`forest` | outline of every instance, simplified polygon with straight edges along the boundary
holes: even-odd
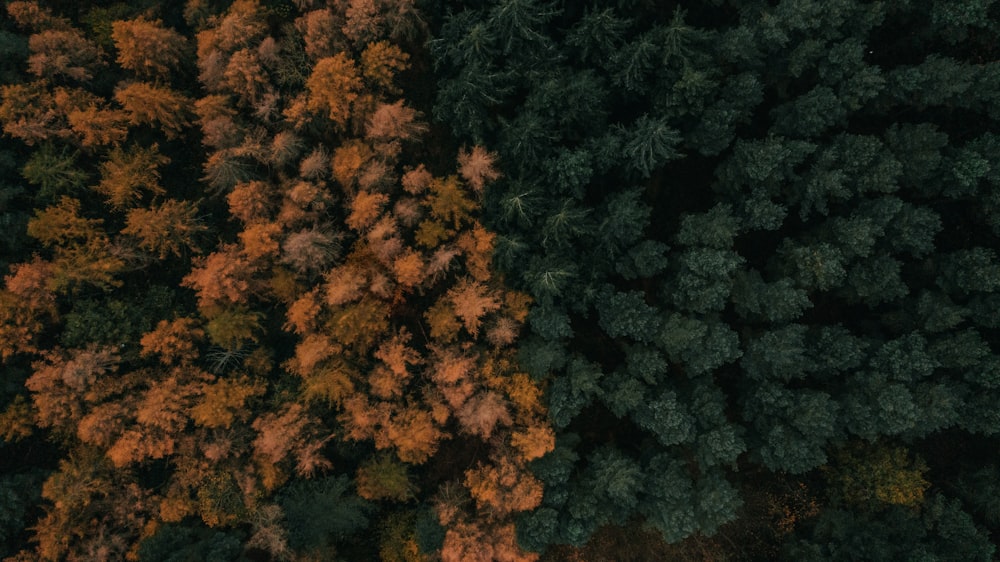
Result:
[[[984,0],[5,0],[0,21],[0,559],[6,562],[91,561],[188,562],[329,561],[444,562],[855,561],[991,561],[998,556],[1000,517],[1000,1]]]

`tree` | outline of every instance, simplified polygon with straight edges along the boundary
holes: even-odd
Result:
[[[957,501],[938,495],[928,500],[920,510],[916,511],[896,506],[866,517],[842,510],[829,510],[818,519],[810,534],[788,543],[783,552],[785,556],[801,559],[828,559],[832,556],[878,560],[888,560],[896,558],[960,556],[968,560],[991,560],[996,547],[986,539]]]
[[[119,147],[113,148],[108,157],[101,165],[101,182],[94,188],[107,198],[110,205],[118,209],[125,209],[138,204],[143,190],[158,195],[166,193],[160,182],[161,176],[159,168],[169,162],[169,158],[159,153],[158,145],[154,144],[147,148],[137,145],[131,145],[126,151]]]
[[[257,418],[252,425],[257,434],[253,442],[253,449],[256,456],[263,461],[276,465],[288,458],[294,458],[296,472],[303,476],[310,476],[318,470],[329,468],[331,463],[321,455],[320,450],[327,438],[317,435],[319,428],[318,420],[309,414],[300,404],[292,403],[282,408],[281,413],[267,413]]]
[[[18,84],[6,84],[0,87],[3,100],[0,104],[0,119],[3,123],[4,132],[8,135],[19,138],[29,145],[56,137],[56,133],[65,130],[66,124],[56,105],[54,97],[47,89],[44,81]]]
[[[397,74],[409,68],[409,55],[403,51],[397,46],[383,40],[369,43],[361,54],[361,74],[365,80],[377,89],[388,94],[397,94],[401,92],[394,84],[394,79]]]
[[[118,53],[117,62],[121,67],[135,72],[138,76],[165,79],[186,59],[186,41],[184,37],[172,29],[164,28],[160,20],[151,21],[141,17],[133,20],[113,22],[111,35]]]
[[[204,336],[204,332],[195,320],[190,318],[178,318],[172,321],[162,320],[156,325],[155,329],[143,335],[140,342],[143,355],[159,354],[161,362],[168,364],[189,362],[197,357],[196,343]]]
[[[82,110],[73,110],[67,114],[67,120],[71,130],[79,137],[79,142],[81,146],[92,149],[97,147],[120,144],[126,139],[128,132],[127,124],[129,119],[122,111],[105,109],[92,105]]]
[[[196,267],[182,280],[182,285],[192,288],[197,292],[200,307],[209,308],[217,304],[229,303],[238,304],[246,301],[250,287],[250,277],[252,270],[249,261],[238,253],[236,246],[225,246],[203,258],[199,258],[195,261]]]
[[[86,38],[78,29],[49,29],[29,36],[29,50],[28,67],[30,72],[39,78],[50,79],[66,78],[79,82],[88,82],[93,78],[93,74],[101,62],[97,46]]]
[[[40,196],[44,198],[51,198],[58,195],[71,195],[82,188],[87,181],[88,175],[85,171],[79,168],[76,160],[79,154],[69,152],[64,148],[58,151],[54,144],[46,143],[34,152],[25,164],[22,170],[22,176],[30,183],[38,186]]]
[[[66,196],[62,196],[57,204],[36,212],[35,217],[29,221],[27,233],[46,246],[66,245],[72,243],[83,243],[100,238],[103,234],[99,227],[103,224],[103,219],[90,219],[80,216],[81,204],[79,200]]]
[[[369,500],[391,500],[403,502],[413,499],[418,488],[412,481],[407,471],[406,466],[388,455],[383,455],[373,459],[359,467],[356,482],[358,493],[362,498]]]
[[[834,462],[824,473],[828,481],[828,493],[832,501],[857,510],[869,512],[881,510],[893,505],[917,508],[924,502],[924,495],[930,484],[924,477],[928,466],[918,457],[913,459],[905,448],[880,442],[877,447],[866,443],[853,443],[841,448],[835,453]]]
[[[306,83],[308,94],[306,106],[309,110],[324,114],[335,124],[342,127],[347,124],[353,102],[357,99],[362,86],[359,73],[353,60],[346,57],[345,53],[338,53],[332,56],[320,59],[314,67]]]
[[[134,125],[146,125],[158,127],[168,139],[176,138],[184,128],[189,125],[189,100],[184,96],[168,88],[143,82],[135,82],[119,87],[115,93],[115,98],[129,116],[130,122]]]
[[[149,209],[138,207],[129,210],[126,220],[126,227],[122,230],[122,234],[136,236],[139,247],[156,255],[162,261],[170,255],[181,257],[189,250],[197,250],[196,237],[208,229],[199,218],[197,204],[193,202],[169,199]]]

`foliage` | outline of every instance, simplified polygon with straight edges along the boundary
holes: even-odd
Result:
[[[111,3],[7,1],[0,32],[0,306],[0,539],[10,560],[299,560],[774,559],[990,559],[999,522],[997,501],[1000,293],[1000,65],[1000,4],[987,0],[802,0],[689,2],[509,0],[261,0]]]

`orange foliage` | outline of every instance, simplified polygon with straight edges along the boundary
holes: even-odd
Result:
[[[219,250],[203,258],[196,259],[194,268],[182,281],[182,286],[194,289],[197,293],[200,307],[204,308],[223,303],[241,303],[246,301],[250,288],[249,278],[252,272],[249,262],[237,250],[234,245],[223,245]]]
[[[501,525],[489,525],[483,528],[477,523],[463,522],[448,526],[441,552],[442,562],[533,562],[539,559],[538,554],[523,551],[517,544],[515,528],[512,523]]]
[[[392,85],[395,75],[407,69],[408,65],[409,55],[396,46],[386,41],[377,41],[367,45],[361,55],[362,74],[366,80],[376,88],[391,94],[397,94],[399,90]],[[397,105],[402,106],[401,100]]]
[[[39,30],[52,29],[67,29],[71,25],[69,20],[54,15],[49,9],[39,6],[36,1],[27,1],[18,0],[7,2],[7,12],[19,27],[32,28]]]
[[[409,377],[409,366],[421,364],[422,360],[418,352],[408,345],[413,336],[404,328],[382,343],[374,354],[395,376],[402,378]]]
[[[35,345],[35,338],[45,330],[48,321],[56,315],[54,287],[56,271],[52,264],[37,258],[32,263],[13,265],[14,273],[6,277],[7,290],[0,290],[0,360],[5,360],[16,353],[34,353],[38,351]]]
[[[490,464],[481,464],[465,472],[465,483],[476,503],[478,508],[487,510],[497,516],[501,516],[514,512],[532,510],[540,505],[542,497],[542,483],[525,468],[517,464],[507,456],[502,456]]]
[[[482,192],[487,182],[492,182],[502,176],[495,167],[496,153],[487,152],[482,146],[476,145],[468,152],[463,148],[458,155],[459,172],[462,177],[477,193]]]
[[[266,413],[253,422],[252,427],[258,434],[253,443],[253,448],[256,455],[272,464],[277,464],[290,456],[295,456],[297,472],[302,475],[308,475],[319,469],[329,468],[331,463],[320,455],[319,450],[328,438],[318,435],[318,420],[304,411],[303,405],[293,403],[284,407],[280,414]]]
[[[66,125],[63,117],[64,113],[57,108],[55,99],[44,81],[27,83],[3,85],[0,90],[0,121],[6,134],[19,139],[29,145],[54,137],[61,133]]]
[[[302,34],[305,42],[305,51],[308,56],[314,59],[319,59],[332,56],[339,50],[338,43],[341,36],[340,28],[342,24],[338,20],[337,16],[330,9],[312,10],[295,22]]]
[[[336,149],[332,158],[333,176],[343,188],[351,192],[362,168],[373,156],[371,149],[368,145],[358,140],[347,142]]]
[[[229,208],[231,214],[247,224],[265,220],[272,208],[268,186],[264,182],[256,181],[237,184],[226,197]]]
[[[364,394],[356,394],[344,400],[342,404],[342,412],[337,419],[342,423],[346,432],[346,438],[355,440],[376,439],[376,446],[383,449],[390,446],[384,436],[377,437],[379,429],[388,425],[390,412],[385,402],[372,404]]]
[[[435,178],[430,184],[431,195],[428,199],[431,215],[444,222],[450,222],[453,228],[460,228],[462,224],[470,219],[470,213],[477,208],[477,204],[468,198],[464,192],[460,183],[454,175],[444,179]]]
[[[502,378],[505,383],[504,388],[505,392],[520,413],[524,415],[533,415],[543,413],[543,408],[541,404],[542,392],[536,383],[525,373],[517,372]]]
[[[358,45],[366,44],[379,35],[378,30],[384,21],[374,0],[348,0],[345,12],[346,20],[342,28],[343,33]]]
[[[247,225],[243,231],[239,233],[239,239],[243,246],[242,250],[249,260],[256,260],[267,257],[276,257],[279,250],[279,243],[278,238],[281,233],[281,226],[275,223],[265,222],[256,222]]]
[[[154,459],[162,459],[173,454],[177,443],[173,437],[158,431],[142,431],[138,429],[125,429],[108,449],[106,455],[116,467],[121,468],[133,463]]]
[[[163,132],[167,138],[176,138],[189,123],[189,112],[190,100],[172,89],[143,82],[135,82],[118,88],[115,93],[115,98],[121,105],[128,115],[132,125],[143,125],[158,126]]]
[[[121,209],[133,206],[140,200],[142,190],[161,195],[166,191],[160,186],[160,175],[159,167],[169,163],[169,158],[159,153],[157,143],[145,148],[134,144],[126,151],[117,146],[110,152],[107,160],[101,164],[101,181],[94,189],[106,197],[113,208]]]
[[[402,461],[413,464],[423,464],[437,449],[439,441],[446,436],[435,424],[430,412],[414,407],[409,407],[392,418],[386,429],[388,439],[396,449],[397,454]]]
[[[456,239],[455,243],[465,253],[466,268],[471,276],[478,281],[487,281],[491,275],[492,253],[495,234],[486,230],[477,222],[472,228],[461,233]]]
[[[104,109],[92,104],[85,109],[70,111],[67,115],[67,120],[71,129],[79,138],[80,145],[87,148],[92,148],[118,144],[124,141],[128,133],[127,125],[129,120],[127,114],[121,111]]]
[[[161,320],[154,330],[144,335],[140,341],[143,356],[158,354],[163,364],[185,363],[193,361],[197,356],[197,342],[204,337],[204,332],[199,326],[196,320],[189,318],[179,318],[172,321]]]
[[[458,410],[475,391],[472,376],[476,367],[476,357],[460,352],[455,347],[446,347],[442,348],[432,347],[433,361],[429,366],[427,375],[436,383],[437,389],[444,401],[452,411]]]
[[[221,427],[228,429],[235,420],[244,418],[249,414],[246,405],[247,400],[253,397],[262,395],[266,390],[266,385],[259,381],[252,380],[247,377],[240,377],[235,379],[223,378],[204,385],[201,393],[190,412],[192,420],[199,425],[211,428]]]
[[[139,247],[155,254],[162,261],[170,255],[183,256],[186,250],[195,248],[195,236],[206,231],[207,227],[197,218],[198,210],[195,202],[168,199],[148,209],[136,208],[129,210],[126,220],[126,227],[122,230],[122,234],[136,236]]]
[[[360,266],[352,264],[346,264],[332,270],[326,278],[326,304],[333,306],[338,306],[355,301],[361,298],[367,282],[367,277],[364,270]]]
[[[437,382],[444,384],[452,384],[464,379],[472,373],[476,365],[475,357],[462,353],[454,347],[432,347],[433,361],[430,367],[430,377]]]
[[[392,104],[381,104],[368,120],[366,130],[366,137],[376,141],[411,140],[428,130],[427,126],[417,120],[418,114],[414,109],[404,106],[402,99]]]
[[[91,80],[95,71],[101,64],[100,53],[96,45],[85,37],[79,30],[69,28],[65,29],[49,29],[30,35],[28,45],[30,53],[28,60],[28,70],[37,77],[48,79],[67,78],[82,82]]]
[[[111,347],[72,350],[67,352],[57,350],[43,354],[43,359],[32,364],[34,372],[24,384],[32,393],[32,398],[38,415],[37,424],[42,427],[51,427],[72,428],[84,413],[84,399],[87,393],[103,376],[117,367],[118,359]]]
[[[330,162],[330,156],[323,146],[319,146],[300,162],[300,175],[306,179],[317,180],[325,178],[328,174]]]
[[[399,376],[382,365],[378,365],[371,369],[368,375],[369,392],[374,396],[378,398],[387,400],[403,396],[406,379]]]
[[[477,336],[482,317],[488,313],[498,310],[502,304],[495,294],[480,282],[466,279],[461,281],[448,292],[448,297],[454,307],[455,315],[461,319],[465,328],[473,337]]]
[[[237,51],[230,56],[223,73],[226,89],[238,96],[241,104],[255,106],[265,103],[268,96],[277,95],[268,80],[268,75],[261,63],[256,49],[250,48],[245,48]]]
[[[522,323],[526,320],[531,302],[531,297],[526,293],[510,290],[506,290],[504,296],[504,302],[508,312],[516,322]]]
[[[369,193],[361,190],[353,199],[350,206],[351,211],[349,216],[345,220],[346,224],[355,231],[361,231],[372,225],[382,212],[385,205],[388,201],[388,197],[384,194],[378,193]]]
[[[120,66],[142,76],[157,78],[165,78],[181,64],[185,54],[186,41],[184,37],[172,29],[164,28],[160,20],[150,21],[141,17],[133,20],[113,22],[111,35],[118,53],[117,60]]]
[[[326,114],[333,123],[343,126],[351,116],[351,105],[357,98],[362,85],[355,63],[343,53],[338,53],[332,56],[321,59],[317,62],[306,83],[308,94],[306,106],[309,110]]]
[[[428,324],[430,329],[430,334],[433,339],[446,343],[452,341],[457,337],[461,324],[456,317],[455,312],[451,304],[447,298],[440,298],[436,303],[427,309],[424,313],[424,317]]]
[[[489,438],[498,425],[503,426],[509,426],[512,421],[506,402],[499,394],[493,391],[489,391],[471,396],[456,412],[456,417],[465,432],[478,436],[485,440]]]
[[[520,452],[522,461],[530,461],[539,458],[555,449],[555,434],[551,427],[545,426],[537,425],[531,426],[522,431],[514,432],[511,436],[511,444]]]
[[[414,169],[407,171],[403,176],[401,180],[401,185],[406,192],[414,195],[418,195],[427,189],[430,185],[433,179],[432,174],[425,168],[422,163]]]
[[[138,401],[135,412],[135,418],[138,423],[148,427],[162,430],[169,434],[176,434],[182,432],[188,420],[188,410],[193,397],[201,391],[200,384],[193,384],[181,382],[176,373],[170,376],[162,377],[158,380],[153,380]],[[191,378],[191,372],[187,370],[182,377]]]
[[[291,328],[295,333],[304,334],[313,330],[316,326],[316,318],[320,311],[320,304],[318,298],[317,289],[302,295],[289,306],[286,315],[287,321],[284,328],[288,329]]]
[[[404,243],[399,234],[399,226],[391,214],[387,213],[380,217],[367,231],[365,238],[366,245],[360,245],[355,249],[355,254],[369,253],[384,267],[391,270],[395,260],[403,250]]]
[[[321,334],[309,334],[296,346],[294,358],[289,362],[290,370],[299,375],[305,377],[315,372],[318,365],[338,353],[341,349],[327,337]]]
[[[56,248],[54,254],[53,290],[60,292],[79,289],[80,285],[89,284],[104,290],[120,286],[122,282],[114,277],[125,269],[126,264],[117,254],[118,248],[110,245],[106,237],[100,236],[81,244]]]
[[[38,240],[45,246],[64,245],[71,243],[87,242],[101,238],[103,234],[99,228],[102,223],[103,219],[90,219],[80,216],[81,203],[78,199],[62,196],[57,204],[49,206],[42,210],[35,210],[35,217],[29,220],[27,227],[28,235]]]
[[[486,337],[488,342],[495,347],[499,348],[510,345],[517,339],[520,329],[520,324],[511,318],[504,316],[497,318],[487,332]]]
[[[50,288],[52,277],[54,273],[52,264],[36,256],[31,262],[11,265],[11,274],[4,277],[6,290],[19,299],[26,306],[39,312],[47,310],[54,314],[55,297]]]

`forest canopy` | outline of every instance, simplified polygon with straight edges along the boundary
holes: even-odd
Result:
[[[993,0],[710,0],[702,2],[625,0],[194,0],[184,2],[6,1],[0,24],[0,557],[7,562],[75,560],[323,560],[450,561],[617,560],[992,560],[1000,527],[1000,50],[1000,3]]]

